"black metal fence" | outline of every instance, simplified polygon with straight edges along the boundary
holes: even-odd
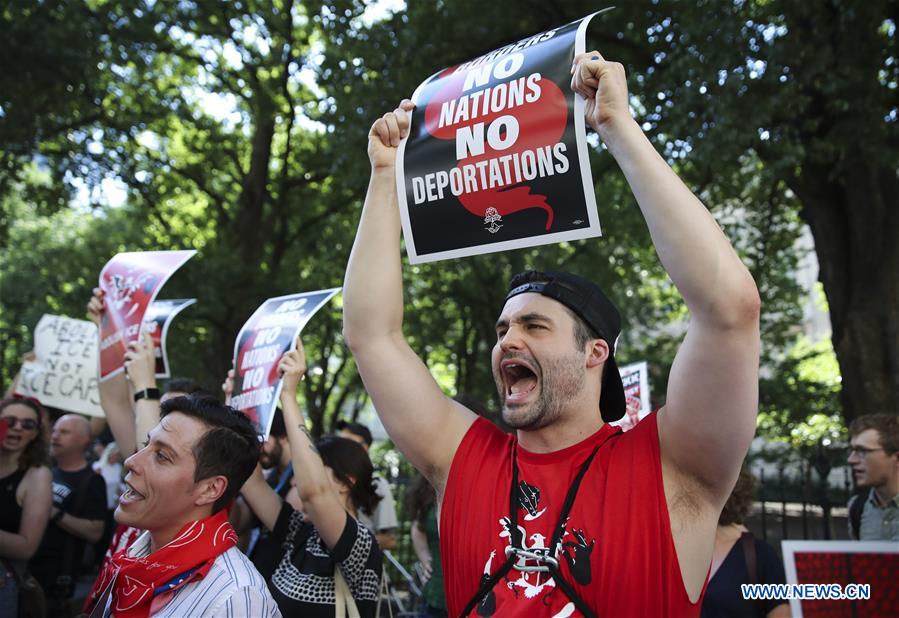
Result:
[[[750,467],[759,482],[755,505],[747,524],[754,534],[767,541],[779,551],[781,540],[844,540],[849,538],[847,503],[853,492],[850,469],[848,465],[833,466],[825,457],[813,457],[805,460],[778,465],[772,473],[771,467]]]

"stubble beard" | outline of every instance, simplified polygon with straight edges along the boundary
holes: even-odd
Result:
[[[563,408],[580,393],[585,383],[584,371],[578,369],[583,357],[576,354],[553,357],[544,363],[539,363],[534,357],[532,360],[538,372],[538,385],[540,393],[537,399],[530,403],[511,407],[506,404],[507,397],[503,380],[498,371],[493,373],[502,405],[502,419],[512,429],[533,431],[552,425],[561,417]]]

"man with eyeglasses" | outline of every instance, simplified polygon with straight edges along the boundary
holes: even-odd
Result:
[[[855,485],[860,488],[869,488],[867,492],[852,497],[849,502],[849,529],[851,538],[858,540],[886,540],[899,541],[899,416],[892,414],[872,414],[858,417],[849,425],[850,443],[848,462],[852,468]]]

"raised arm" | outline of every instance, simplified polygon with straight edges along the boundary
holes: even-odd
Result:
[[[658,257],[685,300],[691,315],[687,335],[677,354],[669,378],[666,402],[658,418],[663,477],[675,541],[688,589],[696,595],[706,574],[716,520],[734,483],[754,433],[758,399],[759,334],[759,296],[753,279],[712,216],[655,150],[629,112],[625,75],[622,65],[603,60],[597,51],[576,57],[571,86],[586,99],[586,120],[599,134],[624,173],[648,225]]]
[[[659,155],[630,114],[624,69],[620,64],[604,61],[596,51],[580,56],[573,72],[573,88],[585,97],[587,121],[594,127],[623,171],[643,213],[660,260],[686,302],[691,315],[688,333],[677,355],[669,381],[666,403],[658,419],[663,460],[700,482],[714,502],[723,505],[733,485],[755,429],[759,354],[759,296],[753,279],[712,216]]]
[[[241,489],[241,494],[246,504],[239,510],[242,510],[248,506],[267,530],[273,531],[284,500],[267,484],[263,475],[261,466],[257,463],[256,468]],[[243,524],[244,531],[250,528],[245,520],[244,522],[237,522],[237,525]]]
[[[418,468],[439,491],[442,487],[454,454],[466,431],[475,418],[475,414],[445,396],[423,363],[408,345],[403,334],[403,298],[400,247],[400,225],[395,174],[396,151],[401,139],[408,134],[410,113],[413,108],[411,101],[404,100],[396,110],[385,115],[374,123],[369,134],[368,154],[373,168],[358,230],[346,272],[344,287],[344,337],[354,356],[365,386],[388,433],[401,452]]]
[[[284,377],[280,399],[289,442],[296,486],[307,519],[315,527],[326,546],[332,548],[337,544],[346,524],[346,510],[330,479],[329,475],[306,426],[305,420],[297,402],[297,387],[306,370],[306,361],[302,343],[298,340],[297,349],[284,354],[278,366],[279,373]]]
[[[136,452],[137,441],[132,398],[124,371],[99,382],[99,391],[101,406],[104,412],[107,423],[124,459]],[[104,292],[96,287],[87,306],[88,316],[99,328],[105,311]]]
[[[156,367],[155,349],[153,344],[151,335],[144,333],[140,339],[129,343],[125,356],[125,370],[134,393],[157,388],[157,384],[155,375]],[[134,421],[137,443],[142,444],[146,441],[150,431],[160,422],[160,400],[156,398],[144,397],[134,403]],[[134,395],[128,395],[133,400]]]

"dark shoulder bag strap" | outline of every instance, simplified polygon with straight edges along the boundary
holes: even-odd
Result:
[[[741,536],[743,547],[744,558],[750,584],[758,584],[759,582],[756,550],[755,546],[754,537],[751,532],[743,532]]]
[[[850,506],[849,511],[849,517],[854,540],[860,540],[860,527],[862,514],[866,500],[866,495],[860,494],[855,497]]]

